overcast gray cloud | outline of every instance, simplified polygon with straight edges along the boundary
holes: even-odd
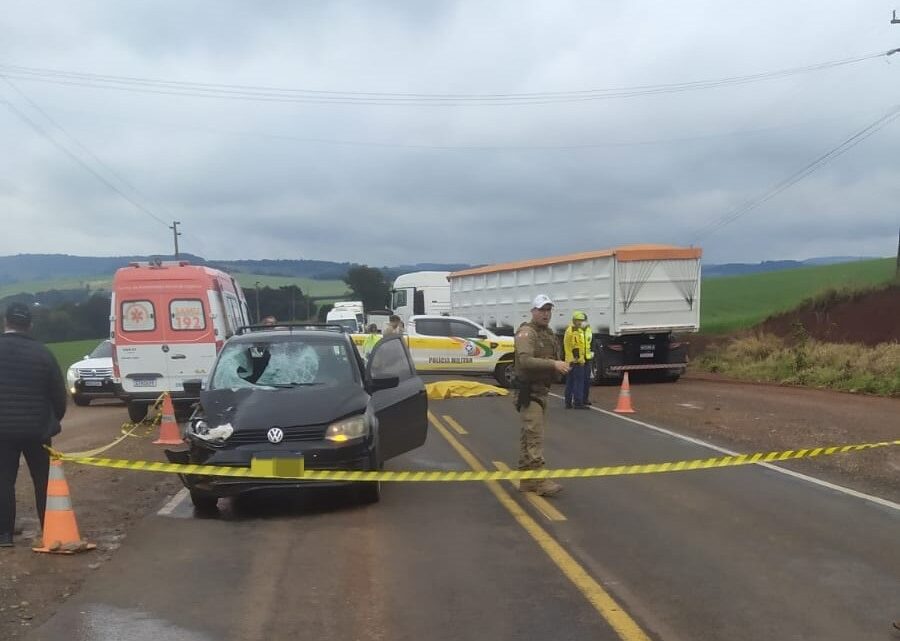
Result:
[[[0,66],[18,88],[102,161],[102,165],[46,120],[24,97],[0,80],[0,101],[6,101],[159,219],[183,221],[182,249],[213,258],[317,258],[381,264],[435,261],[479,263],[571,252],[635,242],[689,243],[698,231],[766,190],[900,103],[899,55],[789,77],[729,87],[619,99],[524,105],[392,105],[267,102],[117,90],[34,81]],[[163,80],[335,91],[447,94],[500,94],[628,87],[740,76],[883,52],[900,44],[900,26],[889,24],[891,3],[761,0],[752,6],[708,1],[652,2],[271,2],[119,3],[97,0],[80,4],[7,2],[0,20],[0,64]],[[746,261],[834,254],[889,255],[895,247],[900,214],[900,121],[890,125],[796,186],[699,241],[709,262]],[[0,106],[0,211],[5,222],[0,253],[53,252],[95,255],[169,252],[172,236],[163,224],[134,206],[23,121],[5,104]]]

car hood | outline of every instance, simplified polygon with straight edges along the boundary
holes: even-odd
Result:
[[[113,366],[112,357],[107,357],[105,358],[89,358],[78,361],[71,366],[77,369],[111,369]]]
[[[277,425],[281,427],[326,424],[346,416],[365,411],[370,396],[360,387],[351,385],[347,386],[315,386],[273,390],[255,389],[226,389],[201,391],[200,400],[210,427],[230,423],[235,431]]]

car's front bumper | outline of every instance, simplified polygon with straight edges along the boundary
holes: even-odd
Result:
[[[373,470],[377,468],[374,446],[368,439],[356,443],[336,444],[325,441],[301,443],[284,442],[278,445],[264,444],[241,445],[233,448],[210,448],[190,440],[188,450],[177,452],[166,450],[170,462],[193,464],[242,467],[249,468],[254,457],[267,458],[303,458],[305,470]],[[224,497],[265,489],[288,489],[292,488],[346,485],[347,481],[302,481],[294,479],[262,479],[192,475],[181,475],[182,480],[186,487]]]
[[[77,378],[69,385],[69,391],[72,395],[87,398],[116,398],[118,395],[118,390],[112,379],[83,379]]]

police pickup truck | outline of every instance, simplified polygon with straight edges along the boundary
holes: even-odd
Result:
[[[512,387],[515,382],[513,363],[514,341],[512,337],[499,336],[473,321],[461,317],[437,315],[414,315],[409,318],[405,328],[405,338],[417,373],[451,373],[471,375],[492,375],[502,387]],[[353,338],[358,347],[364,343],[365,335],[356,334]]]

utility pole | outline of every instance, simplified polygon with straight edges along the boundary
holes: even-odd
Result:
[[[178,237],[183,234],[178,231],[178,227],[181,223],[178,221],[173,221],[173,224],[169,228],[173,230],[174,246],[174,256],[177,261],[179,257],[179,250]]]
[[[896,262],[895,271],[895,280],[900,281],[900,232],[898,232],[898,245]]]
[[[255,281],[256,303],[256,322],[257,324],[261,322],[260,311],[260,281]]]

